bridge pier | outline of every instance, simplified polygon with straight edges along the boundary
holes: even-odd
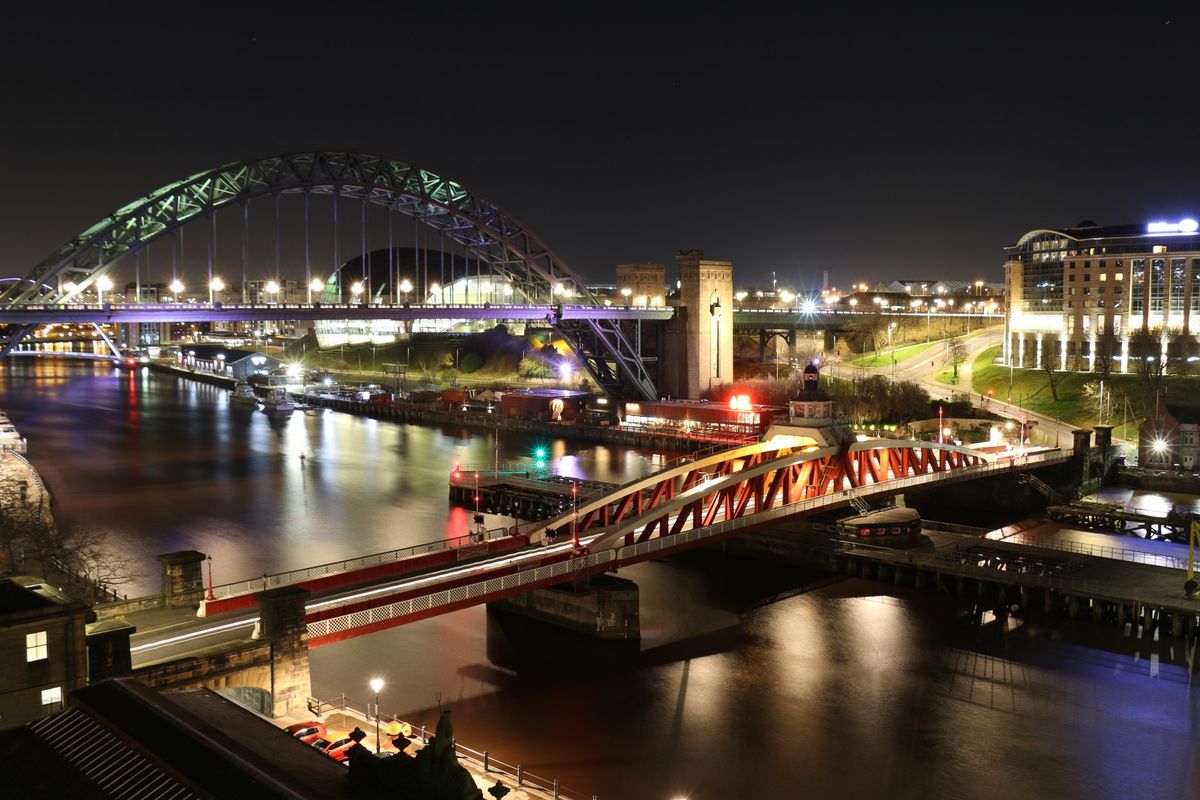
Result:
[[[260,608],[261,627],[258,636],[270,645],[270,688],[272,704],[272,715],[276,717],[307,713],[306,700],[312,695],[310,667],[305,618],[305,604],[311,593],[306,590],[293,587],[283,587],[256,593]]]
[[[602,574],[577,583],[571,582],[532,591],[488,603],[488,607],[510,612],[596,638],[611,640],[640,641],[639,591],[637,584],[630,580]]]
[[[201,566],[206,559],[206,554],[193,550],[187,550],[163,554],[156,556],[162,565],[162,592],[164,605],[169,608],[191,605],[198,605],[203,596],[204,589]]]

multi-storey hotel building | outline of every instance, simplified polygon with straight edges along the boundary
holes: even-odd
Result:
[[[1034,367],[1052,363],[1057,369],[1094,370],[1097,358],[1111,358],[1113,371],[1129,372],[1131,358],[1186,358],[1196,353],[1200,319],[1200,224],[1190,218],[1178,221],[1100,227],[1087,220],[1072,228],[1030,230],[1016,244],[1006,247],[1006,289],[1008,298],[1003,356],[1007,364]]]

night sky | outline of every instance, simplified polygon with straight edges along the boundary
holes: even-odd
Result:
[[[1187,5],[1132,4],[1121,13],[1084,2],[1056,9],[1006,3],[952,4],[924,11],[905,3],[881,12],[868,4],[785,11],[749,3],[652,9],[645,4],[347,3],[90,5],[69,13],[49,2],[8,19],[0,32],[0,134],[5,159],[0,194],[0,269],[20,275],[72,236],[116,208],[165,183],[222,163],[296,150],[345,148],[390,155],[460,180],[530,226],[579,272],[600,281],[621,261],[671,261],[677,248],[701,247],[709,257],[734,260],[738,284],[769,283],[771,270],[792,287],[819,288],[823,269],[834,283],[899,277],[1001,280],[1002,248],[1033,227],[1071,225],[1085,218],[1106,224],[1200,215],[1197,18]]]

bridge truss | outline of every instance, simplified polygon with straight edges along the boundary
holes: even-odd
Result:
[[[583,280],[526,226],[462,184],[419,167],[383,156],[344,152],[313,151],[227,164],[166,185],[123,207],[70,240],[0,294],[0,305],[66,304],[131,255],[139,253],[152,242],[195,220],[212,220],[219,208],[243,205],[254,198],[295,193],[345,196],[403,213],[434,229],[488,265],[491,276],[508,282],[530,302],[561,305],[561,286],[569,286],[579,303],[596,303]],[[617,319],[568,318],[552,313],[548,321],[566,338],[599,386],[617,397],[656,398],[656,387],[639,353]],[[65,293],[60,287],[68,284],[74,288]]]
[[[1068,461],[1073,452],[1057,450],[1022,455],[1017,459],[995,460],[958,446],[903,440],[872,440],[834,448],[799,450],[770,442],[734,449],[650,476],[581,506],[575,517],[568,513],[522,534],[542,546],[456,571],[445,579],[425,576],[418,585],[366,600],[325,603],[305,616],[310,647],[316,647],[538,588],[562,583],[713,542],[798,515],[834,509],[864,497],[888,495],[934,485],[989,476]],[[561,540],[571,531],[572,518],[578,522],[577,534],[584,547]]]

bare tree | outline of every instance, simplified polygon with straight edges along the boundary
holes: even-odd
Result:
[[[955,335],[950,337],[946,343],[946,356],[953,366],[953,377],[957,383],[959,365],[965,361],[967,357],[967,349],[966,345],[959,336]]]
[[[1050,348],[1043,348],[1040,367],[1046,373],[1053,400],[1058,402],[1057,389],[1057,385],[1062,377],[1062,372],[1056,372],[1055,357]]]
[[[1102,380],[1109,378],[1112,368],[1112,362],[1118,351],[1118,339],[1110,324],[1097,337],[1095,343],[1095,363],[1094,370]]]

